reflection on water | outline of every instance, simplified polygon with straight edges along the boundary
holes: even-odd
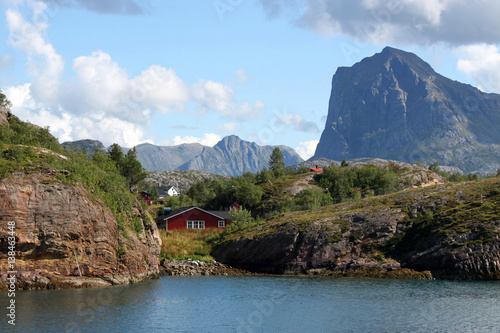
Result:
[[[15,328],[8,324],[5,316],[0,325],[0,332],[250,332],[500,332],[500,282],[411,281],[276,277],[163,277],[158,280],[153,280],[138,284],[96,289],[41,291],[20,291],[16,293],[17,317]],[[2,309],[6,308],[8,299],[6,294],[2,294]]]

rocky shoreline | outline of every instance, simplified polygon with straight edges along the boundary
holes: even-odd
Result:
[[[265,276],[294,276],[344,278],[404,279],[411,280],[430,280],[434,279],[430,271],[419,272],[411,269],[403,268],[396,268],[364,267],[357,269],[343,270],[311,269],[302,274],[291,273],[277,274],[260,273],[234,267],[215,261],[209,263],[193,260],[171,261],[163,259],[160,264],[160,275],[163,276]]]
[[[210,262],[204,262],[193,260],[170,261],[163,259],[160,263],[160,275],[167,276],[232,276],[253,275],[257,274],[241,269],[232,267],[216,261]]]

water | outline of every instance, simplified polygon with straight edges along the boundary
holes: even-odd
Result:
[[[138,284],[98,289],[40,291],[20,291],[16,293],[16,327],[8,325],[6,316],[7,294],[2,292],[0,332],[227,332],[500,332],[500,282],[407,281],[282,277],[164,277]]]

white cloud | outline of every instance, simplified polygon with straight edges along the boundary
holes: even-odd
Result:
[[[234,134],[237,128],[242,124],[238,123],[230,122],[232,123],[226,123],[217,127],[217,130],[220,132],[232,134]]]
[[[135,77],[131,77],[125,68],[121,67],[109,54],[101,50],[95,51],[90,55],[78,57],[72,61],[71,73],[65,73],[65,62],[47,38],[47,18],[48,4],[34,0],[26,2],[32,14],[33,22],[28,22],[17,7],[26,3],[10,3],[14,6],[6,11],[10,45],[26,54],[28,72],[33,82],[3,89],[13,104],[12,111],[21,118],[45,126],[50,126],[52,132],[62,141],[75,140],[89,138],[101,140],[106,146],[114,142],[129,147],[147,141],[145,137],[155,113],[187,112],[187,105],[192,102],[203,112],[217,112],[233,118],[254,116],[265,106],[262,101],[235,103],[235,93],[230,84],[226,84],[204,79],[191,86],[178,77],[173,69],[153,64]],[[219,141],[220,137],[214,134],[207,134],[201,138],[188,137],[176,138],[175,142],[189,141],[212,145]],[[136,2],[116,0],[115,5],[131,3]],[[8,56],[1,56],[0,61],[5,62],[10,61]],[[97,6],[98,2],[91,1],[88,5]]]
[[[179,136],[175,136],[174,138],[165,140],[162,141],[162,145],[172,146],[173,145],[178,145],[188,143],[199,143],[205,146],[213,147],[216,144],[221,140],[220,136],[213,133],[205,133],[204,136],[200,138],[192,136],[187,136],[183,137]]]
[[[305,160],[307,160],[313,156],[315,152],[317,146],[319,142],[319,140],[310,140],[312,141],[300,142],[299,144],[295,149],[298,154]]]
[[[454,53],[460,58],[457,64],[459,70],[471,75],[477,84],[479,88],[485,91],[500,93],[500,50],[497,45],[479,44],[475,45],[467,46],[463,46],[455,49]]]
[[[241,82],[246,82],[248,80],[248,76],[245,70],[244,69],[240,69],[235,72],[235,73],[237,80]]]
[[[500,22],[494,13],[500,12],[500,2],[493,0],[468,1],[462,0],[405,0],[393,1],[371,0],[356,1],[334,0],[303,0],[298,7],[296,3],[290,4],[285,0],[260,0],[267,12],[277,15],[287,8],[292,8],[299,13],[299,18],[293,21],[298,25],[311,30],[317,33],[329,35],[346,35],[359,41],[385,44],[396,43],[416,43],[424,45],[442,42],[458,45],[478,43],[500,43]]]
[[[204,112],[211,109],[225,113],[230,113],[230,105],[232,104],[234,96],[234,92],[231,87],[228,86],[221,83],[215,82],[208,80],[199,80],[192,88],[192,93],[194,98],[198,103],[199,109]]]
[[[276,122],[285,126],[291,127],[295,130],[303,132],[308,132],[315,133],[319,132],[319,128],[315,123],[310,121],[306,121],[301,115],[290,113],[280,117],[276,117]]]
[[[54,0],[41,0],[50,5],[70,7],[82,7],[90,11],[91,11],[103,14],[112,14],[135,15],[145,14],[146,8],[143,7],[149,7],[149,0],[76,0],[67,0],[54,2]]]
[[[33,13],[33,23],[26,22],[21,13],[15,9],[8,9],[6,12],[6,19],[9,31],[9,45],[22,51],[27,55],[27,68],[28,72],[34,79],[31,91],[36,98],[42,102],[52,102],[58,98],[58,93],[60,80],[64,70],[64,61],[54,48],[50,42],[46,40],[46,32],[48,25],[41,17],[45,8],[44,4],[40,2],[31,2]]]

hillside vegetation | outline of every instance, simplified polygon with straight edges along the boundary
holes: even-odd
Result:
[[[283,213],[271,219],[259,221],[222,234],[214,254],[216,259],[228,264],[270,273],[299,273],[322,274],[334,276],[394,276],[426,278],[417,272],[428,271],[435,278],[470,279],[500,279],[500,178],[494,177],[488,179],[415,188],[395,193],[321,207],[306,211]]]
[[[7,121],[0,125],[0,178],[6,178],[15,171],[20,171],[28,174],[38,172],[46,172],[54,175],[54,181],[72,185],[79,184],[89,191],[96,200],[100,200],[114,213],[123,231],[126,223],[131,224],[132,230],[138,232],[142,230],[142,224],[137,221],[132,221],[131,214],[137,203],[134,195],[130,193],[130,189],[136,182],[128,169],[130,176],[120,174],[120,165],[109,156],[98,152],[91,157],[84,154],[65,150],[49,132],[48,128],[43,128],[20,121],[17,117],[10,115]],[[132,157],[129,158],[133,164]]]

